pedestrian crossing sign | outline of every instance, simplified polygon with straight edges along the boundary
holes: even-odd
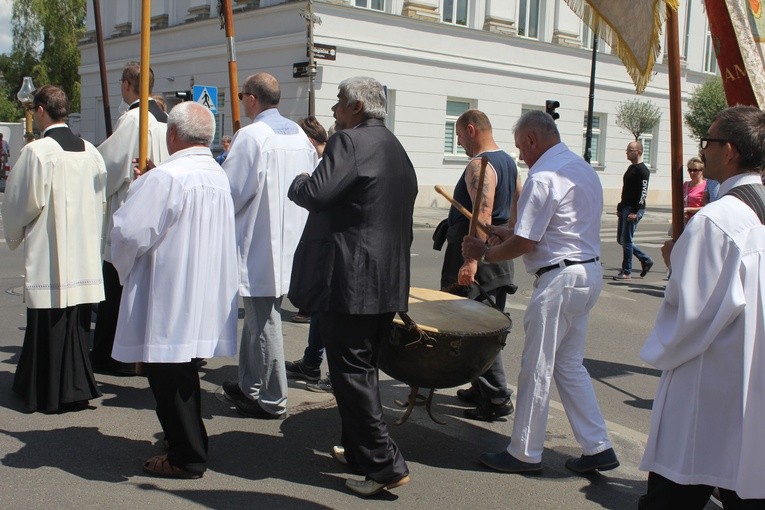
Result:
[[[217,87],[213,86],[195,85],[193,88],[193,101],[194,101],[210,109],[213,113],[217,113],[218,95],[218,91]]]

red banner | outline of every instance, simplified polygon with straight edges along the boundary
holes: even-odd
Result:
[[[761,1],[757,0],[737,1],[727,2],[723,0],[707,0],[705,4],[709,25],[718,65],[723,82],[728,105],[750,105],[759,107],[757,95],[753,86],[762,75],[763,71],[762,60],[755,49],[753,58],[751,49],[755,45],[753,32],[748,20],[752,14],[760,15],[762,11]],[[745,8],[746,12],[740,10]]]

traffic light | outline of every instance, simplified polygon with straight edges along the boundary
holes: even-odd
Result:
[[[547,99],[545,105],[546,113],[548,114],[555,120],[559,119],[560,115],[554,111],[559,107],[560,103],[555,100],[551,100]]]
[[[177,91],[175,94],[176,98],[181,99],[181,101],[191,101],[193,98],[192,91],[188,90],[184,91]]]

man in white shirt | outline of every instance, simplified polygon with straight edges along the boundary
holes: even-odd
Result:
[[[112,227],[112,217],[125,200],[133,178],[133,160],[138,157],[139,141],[140,63],[133,61],[126,64],[122,73],[120,83],[123,101],[128,109],[118,120],[113,134],[97,147],[106,164],[108,177],[107,184],[107,215],[104,223],[103,250],[103,273],[105,293],[105,300],[99,304],[94,339],[94,347],[91,355],[94,371],[114,375],[135,375],[135,366],[118,363],[111,357],[122,290],[116,270],[112,264],[110,232]],[[157,165],[169,156],[166,144],[166,129],[167,115],[156,103],[153,99],[149,99],[148,132],[148,158]],[[154,75],[150,68],[149,85],[149,94],[153,86]]]
[[[167,146],[172,155],[165,162],[134,181],[123,205],[115,214],[112,235],[112,260],[125,290],[122,296],[113,355],[116,360],[127,363],[142,362],[157,404],[156,411],[168,444],[168,453],[150,458],[144,465],[144,471],[155,476],[178,478],[200,478],[204,472],[207,458],[207,436],[202,419],[200,385],[195,358],[233,355],[236,351],[238,270],[233,206],[228,180],[208,149],[216,130],[212,112],[197,103],[187,102],[176,106],[170,113],[167,132]]]
[[[765,166],[765,113],[754,107],[738,106],[724,110],[716,118],[700,144],[705,176],[720,182],[719,198],[695,214],[674,246],[669,241],[662,250],[666,260],[671,259],[672,272],[653,328],[641,352],[641,359],[663,371],[654,401],[648,441],[640,469],[649,471],[647,494],[640,499],[639,509],[681,508],[704,509],[715,486],[719,488],[724,508],[765,508],[765,443],[762,430],[765,423],[765,224],[765,189],[760,181],[760,172]]]
[[[68,101],[64,92],[58,87],[47,85],[35,91],[30,108],[35,124],[44,137],[25,145],[8,181],[2,211],[6,241],[11,250],[25,242],[25,279],[24,300],[27,306],[27,325],[12,390],[23,398],[27,410],[53,413],[86,409],[89,399],[101,396],[92,372],[88,357],[91,305],[101,301],[104,295],[100,266],[100,247],[105,200],[106,171],[103,160],[94,146],[74,135],[64,121],[68,114]]]
[[[526,271],[537,276],[530,302],[524,316],[525,340],[519,377],[512,440],[504,452],[481,454],[480,461],[492,469],[512,473],[540,474],[549,405],[551,383],[554,379],[575,437],[584,451],[580,458],[566,460],[566,467],[578,473],[610,470],[620,465],[608,438],[606,426],[598,405],[589,375],[582,363],[590,310],[596,305],[602,286],[602,270],[600,262],[600,227],[603,201],[602,186],[593,168],[563,144],[552,117],[541,111],[531,111],[521,116],[515,127],[515,142],[521,158],[530,169],[521,193],[514,232],[493,227],[503,243],[490,247],[477,237],[464,236],[463,255],[467,258],[491,262],[523,256]]]
[[[223,168],[229,178],[235,208],[240,270],[240,290],[245,310],[245,321],[240,348],[238,381],[228,381],[223,384],[224,393],[235,405],[238,412],[245,416],[262,419],[280,419],[286,417],[287,384],[280,313],[282,300],[289,288],[293,257],[307,218],[307,211],[287,199],[288,188],[296,176],[302,173],[312,173],[318,161],[315,149],[299,126],[279,114],[280,88],[278,81],[271,74],[259,73],[247,78],[239,95],[245,114],[254,121],[236,132]]]

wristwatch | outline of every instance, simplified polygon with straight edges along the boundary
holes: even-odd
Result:
[[[486,259],[488,253],[490,249],[490,246],[486,244],[482,255],[480,259],[480,262],[483,263],[489,263]]]

